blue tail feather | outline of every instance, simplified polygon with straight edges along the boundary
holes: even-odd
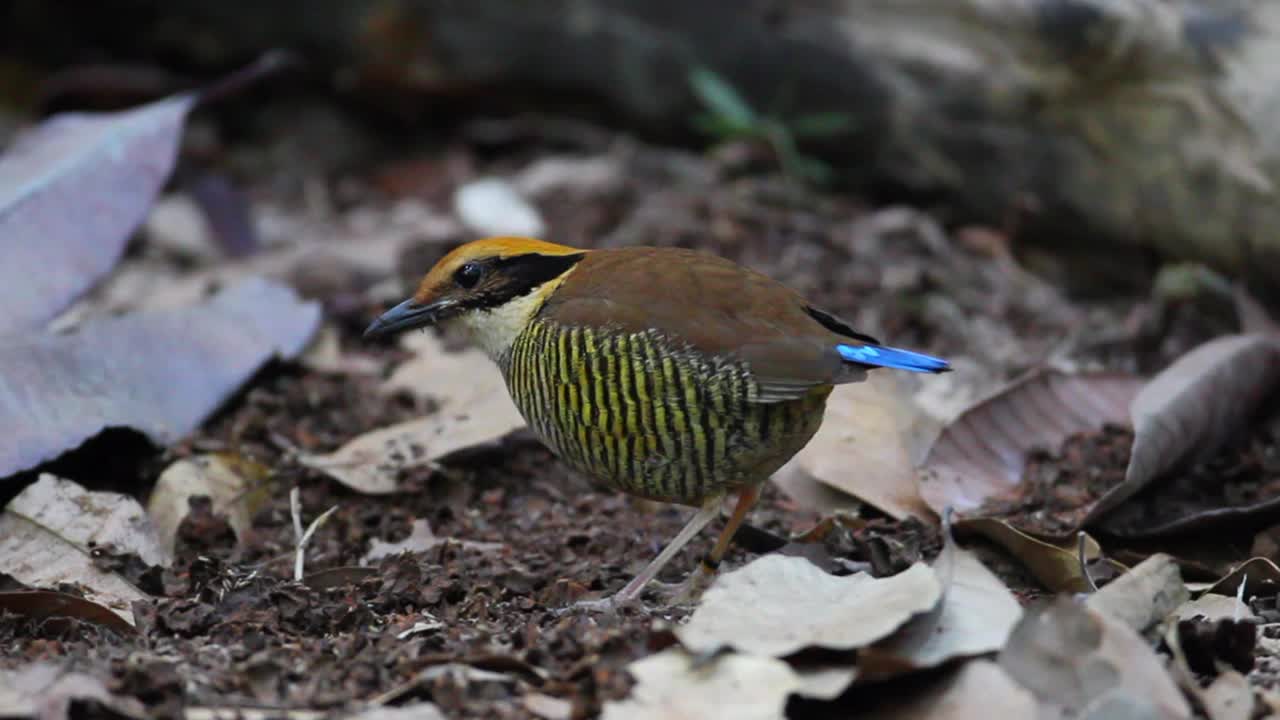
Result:
[[[949,371],[951,367],[947,361],[917,352],[869,344],[857,346],[842,344],[836,348],[843,359],[850,362],[922,373],[937,373]]]

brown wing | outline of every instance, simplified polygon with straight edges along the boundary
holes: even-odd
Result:
[[[839,334],[813,314],[802,297],[777,281],[716,256],[682,249],[638,247],[590,252],[544,305],[540,315],[567,325],[609,326],[628,333],[654,329],[707,355],[738,358],[747,364],[760,387],[760,401],[773,402],[801,396],[812,386],[860,380],[864,370],[843,361],[834,346],[847,338],[868,339],[854,334]],[[818,314],[844,330],[848,328],[824,313]]]

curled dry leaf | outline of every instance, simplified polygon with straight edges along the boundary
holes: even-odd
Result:
[[[902,519],[911,516],[931,521],[929,510],[920,498],[915,483],[915,471],[908,439],[910,419],[905,417],[903,408],[914,407],[901,390],[897,378],[890,374],[871,374],[864,382],[838,386],[829,397],[822,426],[813,438],[778,474],[777,482],[785,487],[802,481],[790,476],[802,473],[865,502],[896,519]]]
[[[0,479],[47,461],[109,427],[132,427],[164,445],[192,431],[258,369],[275,355],[290,357],[300,352],[318,325],[320,310],[315,303],[301,302],[290,289],[256,278],[224,290],[204,303],[174,311],[138,314],[89,322],[70,334],[10,337],[0,347],[0,422],[10,433],[0,448]]]
[[[148,564],[167,564],[167,557],[143,509],[133,498],[115,493],[86,491],[75,483],[46,474],[11,500],[0,518],[0,571],[31,587],[51,587],[60,583],[74,583],[87,589],[86,599],[105,606],[132,624],[131,602],[147,597],[121,576],[99,570],[91,558],[92,546],[110,546],[119,552],[133,552]]]
[[[1163,619],[1190,599],[1190,594],[1182,580],[1179,568],[1173,558],[1164,554],[1155,554],[1088,597],[1086,604],[1090,609],[1103,613],[1140,633]]]
[[[1246,595],[1257,583],[1266,582],[1280,584],[1280,567],[1268,558],[1256,557],[1250,559],[1236,567],[1219,579],[1202,590],[1206,593],[1235,596],[1242,582],[1246,582]]]
[[[1133,376],[1110,373],[1070,375],[1054,370],[1044,370],[1017,381],[961,414],[942,432],[928,454],[919,477],[921,498],[940,515],[949,506],[961,517],[975,515],[988,500],[1017,496],[1029,452],[1036,448],[1057,450],[1070,435],[1100,428],[1105,424],[1127,422],[1130,401],[1137,394],[1141,381]]]
[[[601,720],[651,720],[655,718],[690,720],[697,718],[734,718],[738,720],[783,720],[787,697],[801,687],[804,681],[787,663],[773,658],[731,653],[715,658],[701,666],[696,666],[694,656],[674,647],[632,663],[627,669],[637,682],[628,699],[605,703]]]
[[[1093,521],[1135,494],[1162,474],[1184,463],[1203,459],[1215,451],[1250,418],[1256,409],[1280,381],[1280,339],[1262,334],[1225,336],[1201,345],[1180,358],[1150,381],[1133,401],[1131,412],[1135,438],[1124,481],[1101,498],[1090,512],[1085,522]]]
[[[954,658],[973,656],[998,650],[1004,646],[1011,631],[1022,615],[1020,604],[1003,582],[988,569],[971,553],[956,547],[954,541],[949,541],[932,567],[943,584],[943,596],[938,606],[932,611],[912,619],[889,638],[858,653],[859,679],[870,679],[938,666]]]
[[[692,616],[674,632],[682,644],[692,652],[705,653],[728,647],[752,654],[782,657],[806,648],[848,650],[865,647],[888,636],[917,615],[933,610],[941,598],[942,586],[932,568],[920,562],[894,576],[874,578],[864,572],[842,577],[827,574],[803,558],[765,555],[736,570],[720,576],[704,594]]]
[[[966,663],[918,693],[913,693],[864,715],[869,720],[989,720],[993,718],[1035,718],[1037,711],[1037,702],[1033,695],[1013,681],[996,663],[984,659]]]
[[[432,334],[422,333],[404,341],[416,351],[416,356],[396,370],[382,389],[387,392],[405,391],[437,400],[437,410],[429,416],[372,431],[354,439],[332,454],[302,456],[301,461],[310,467],[322,471],[351,488],[367,494],[387,494],[397,491],[399,473],[407,470],[430,467],[456,452],[496,442],[525,424],[509,397],[500,373],[480,351],[472,349],[457,353],[446,352],[441,342]]]
[[[1079,550],[1076,542],[1064,543],[1054,543],[1038,539],[1020,531],[1004,521],[992,518],[975,518],[956,522],[954,527],[957,533],[970,532],[984,536],[1001,546],[1020,561],[1045,587],[1054,592],[1082,592],[1089,589],[1089,584],[1080,565]],[[1101,550],[1097,542],[1091,537],[1086,536],[1084,554],[1087,562],[1099,558]]]
[[[12,670],[0,670],[0,706],[7,717],[38,717],[44,720],[61,720],[70,717],[70,706],[73,701],[94,701],[115,714],[127,718],[145,718],[151,716],[135,698],[114,696],[98,678],[82,673],[69,672],[64,668],[50,663],[38,663]]]
[[[39,620],[54,618],[71,618],[107,627],[117,631],[130,634],[134,632],[133,626],[119,615],[104,606],[77,596],[48,590],[22,590],[18,591],[0,592],[0,609],[17,615]]]
[[[179,525],[188,513],[190,497],[202,495],[210,498],[212,512],[225,516],[239,539],[250,526],[253,513],[262,499],[260,491],[255,491],[266,479],[270,471],[267,467],[236,455],[223,453],[196,456],[177,461],[162,472],[149,498],[147,509],[163,546],[171,554],[173,550]]]
[[[1039,717],[1156,718],[1190,718],[1190,708],[1160,661],[1143,638],[1125,624],[1077,603],[1068,596],[1060,597],[1035,612],[1028,613],[1013,630],[1008,643],[999,656],[999,664],[1010,677],[1034,694],[1041,706]]]
[[[6,259],[0,266],[0,303],[6,309],[0,321],[0,336],[39,329],[111,269],[120,256],[131,233],[141,223],[174,166],[185,117],[197,100],[196,94],[185,93],[137,108],[115,113],[57,115],[19,137],[0,159],[0,254]],[[86,221],[85,208],[92,208],[92,221]]]

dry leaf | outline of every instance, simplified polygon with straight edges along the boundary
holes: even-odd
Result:
[[[184,93],[131,110],[113,113],[70,113],[53,116],[38,127],[20,135],[0,158],[0,252],[6,260],[0,266],[0,303],[6,309],[0,321],[0,336],[40,329],[114,266],[134,229],[138,227],[173,168],[186,115],[198,99],[194,93]],[[90,222],[84,213],[87,208],[93,210]]]
[[[874,578],[864,572],[844,577],[830,576],[803,558],[766,555],[716,579],[686,623],[673,631],[682,644],[693,652],[704,653],[727,647],[754,654],[781,657],[809,647],[846,650],[864,647],[889,635],[913,617],[935,608],[941,596],[942,587],[932,568],[919,562],[895,576]]]
[[[1079,604],[1067,596],[1062,596],[1037,611],[1028,613],[1014,629],[1007,646],[1000,654],[999,663],[1008,675],[1034,694],[1042,706],[1042,717],[1148,718],[1189,718],[1191,713],[1186,701],[1146,641],[1128,626]]]
[[[1085,604],[1091,609],[1105,614],[1138,632],[1143,631],[1166,617],[1189,599],[1189,592],[1182,580],[1178,565],[1170,556],[1163,554],[1154,554],[1089,597]]]
[[[70,704],[74,701],[92,700],[113,713],[126,718],[145,718],[151,716],[135,698],[114,696],[99,679],[87,674],[72,672],[52,664],[37,663],[14,670],[0,670],[0,712],[7,717],[37,717],[43,720],[64,720],[69,717]]]
[[[1260,622],[1259,618],[1250,610],[1248,606],[1233,595],[1205,594],[1193,600],[1186,601],[1173,612],[1173,618],[1178,620],[1191,619],[1200,619],[1211,622],[1223,619],[1230,619],[1248,622]]]
[[[1270,336],[1254,334],[1222,337],[1201,345],[1180,358],[1150,381],[1133,401],[1131,412],[1135,438],[1124,482],[1100,498],[1085,520],[1086,524],[1095,520],[1133,495],[1164,473],[1183,463],[1203,459],[1215,451],[1244,423],[1280,380],[1280,341]]]
[[[250,526],[255,504],[251,489],[264,482],[270,470],[264,466],[232,454],[210,454],[191,457],[175,462],[162,472],[149,498],[147,510],[163,546],[169,553],[173,553],[178,527],[187,514],[191,497],[201,495],[210,497],[212,512],[225,516],[239,539]]]
[[[1204,593],[1228,595],[1235,596],[1241,582],[1247,582],[1246,592],[1260,582],[1268,582],[1280,584],[1280,568],[1270,559],[1256,556],[1237,566],[1218,580],[1212,583],[1203,589]]]
[[[975,518],[956,522],[954,528],[957,533],[971,532],[981,535],[1000,545],[1017,559],[1048,589],[1055,592],[1082,592],[1089,589],[1089,584],[1083,574],[1078,555],[1078,547],[1076,543],[1055,544],[1035,538],[1018,530],[1004,521],[993,518]],[[1093,538],[1086,536],[1085,553],[1086,562],[1098,559],[1101,548]]]
[[[18,591],[0,592],[0,608],[13,614],[39,620],[54,618],[71,618],[104,626],[123,633],[133,634],[134,627],[111,609],[99,604],[74,595],[46,590],[20,590]]]
[[[63,335],[30,334],[8,338],[0,347],[0,424],[8,434],[0,449],[0,478],[33,467],[75,447],[108,427],[129,427],[144,433],[157,443],[167,444],[189,433],[274,355],[289,357],[301,351],[319,323],[320,309],[316,303],[300,301],[292,290],[263,280],[250,280],[227,289],[202,304],[177,310],[99,319]]]
[[[716,658],[700,667],[694,667],[694,657],[674,647],[632,663],[627,669],[637,682],[628,699],[605,703],[601,720],[706,720],[710,718],[733,718],[737,720],[783,720],[787,697],[803,685],[801,677],[785,662],[771,658],[731,653]]]
[[[372,431],[352,440],[335,452],[327,455],[305,455],[300,459],[305,465],[324,472],[350,488],[369,494],[388,494],[396,491],[398,474],[406,470],[430,467],[455,452],[494,443],[525,424],[511,400],[499,371],[479,350],[471,349],[458,353],[445,353],[442,343],[432,334],[422,333],[405,342],[417,351],[416,357],[398,368],[382,388],[388,392],[403,390],[435,399],[439,408],[429,416]]]
[[[1031,719],[1036,717],[1037,703],[1033,695],[1016,683],[993,661],[979,660],[966,663],[947,675],[942,681],[930,686],[921,692],[913,693],[897,702],[889,701],[888,706],[858,716],[870,720],[954,720]]]
[[[861,652],[858,659],[860,677],[875,677],[934,667],[957,657],[973,656],[998,650],[1004,646],[1011,631],[1022,615],[1020,604],[1003,582],[981,563],[973,554],[956,547],[949,541],[933,568],[944,585],[942,601],[934,611],[913,619],[887,639]]]
[[[828,399],[823,423],[816,435],[778,474],[784,478],[781,483],[792,482],[785,478],[786,474],[802,471],[822,482],[861,500],[899,520],[911,516],[932,521],[929,511],[920,498],[915,483],[915,471],[906,437],[909,420],[904,414],[912,401],[901,391],[897,377],[887,373],[872,373],[865,382],[838,386]]]
[[[1238,672],[1231,670],[1220,674],[1198,695],[1210,720],[1251,720],[1255,715],[1255,699],[1253,690],[1248,680]]]
[[[1136,377],[1111,373],[1071,375],[1048,369],[1018,380],[963,413],[945,429],[929,452],[919,477],[921,498],[940,515],[949,506],[959,515],[970,514],[990,499],[1015,492],[1021,482],[1028,452],[1037,448],[1057,450],[1069,435],[1097,429],[1105,424],[1127,422],[1130,400],[1136,395],[1141,381]]]
[[[545,232],[546,224],[536,208],[523,198],[511,184],[501,178],[481,178],[463,185],[456,190],[453,197],[453,209],[459,220],[471,231],[480,236],[492,236],[509,235],[531,237],[541,237]]]
[[[366,565],[386,557],[404,552],[416,553],[424,552],[447,542],[452,542],[466,548],[482,551],[492,551],[501,550],[505,545],[498,543],[454,540],[450,538],[442,538],[435,536],[427,519],[417,519],[412,522],[410,536],[404,540],[396,542],[387,542],[375,538],[361,561]]]
[[[72,482],[46,474],[11,501],[0,516],[0,570],[28,586],[48,588],[61,583],[76,583],[87,589],[86,598],[107,607],[132,624],[131,602],[145,599],[146,595],[120,576],[98,570],[91,560],[91,544],[98,546],[111,545],[116,551],[136,553],[143,561],[153,565],[166,564],[168,559],[148,518],[139,504],[130,497],[111,492],[89,492]]]
[[[530,692],[523,695],[521,703],[527,711],[544,720],[570,720],[573,712],[573,705],[570,701],[535,692]]]

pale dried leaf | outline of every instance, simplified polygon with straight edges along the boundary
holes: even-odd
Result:
[[[1158,622],[1189,600],[1190,594],[1182,580],[1180,569],[1172,557],[1164,554],[1154,554],[1089,597],[1085,603],[1090,609],[1103,613],[1137,631],[1141,632]]]
[[[678,649],[669,649],[633,663],[627,669],[637,682],[628,699],[605,703],[601,720],[705,720],[709,718],[733,718],[737,720],[783,720],[787,697],[804,683],[793,669],[784,662],[771,658],[731,653],[717,658],[701,667],[694,667],[694,657]]]
[[[0,670],[0,713],[7,717],[38,717],[42,720],[64,720],[69,717],[70,704],[74,701],[95,701],[107,710],[126,718],[145,718],[151,716],[135,698],[114,696],[100,679],[83,673],[73,672],[49,663],[37,663],[10,670]]]
[[[350,720],[446,720],[446,717],[435,703],[419,701],[400,706],[390,706],[374,707],[346,716]]]
[[[932,568],[920,562],[892,577],[874,578],[864,572],[840,578],[826,573],[803,558],[766,555],[719,577],[705,593],[690,619],[674,631],[683,646],[695,652],[709,652],[726,646],[753,654],[781,657],[808,647],[846,650],[864,647],[888,636],[918,614],[932,610],[941,598],[942,587]]]
[[[197,98],[188,92],[130,110],[112,113],[70,113],[57,115],[18,137],[0,159],[0,272],[0,306],[6,308],[0,322],[0,336],[39,329],[107,273],[118,260],[131,233],[139,226],[174,165],[185,118]]]
[[[955,658],[973,656],[1000,650],[1023,613],[1019,602],[1004,584],[971,553],[949,544],[934,565],[935,571],[944,584],[944,593],[939,607],[934,611],[911,620],[901,630],[859,655],[859,668],[869,675],[876,676],[934,667]]]
[[[511,400],[499,371],[480,351],[471,349],[458,353],[448,353],[434,335],[423,333],[406,342],[417,351],[416,357],[398,368],[383,387],[385,392],[406,391],[436,399],[438,409],[429,416],[372,431],[350,441],[334,453],[323,455],[305,455],[300,459],[305,465],[322,471],[351,488],[369,494],[387,494],[396,491],[398,475],[405,470],[430,467],[455,452],[494,443],[525,424]]]
[[[96,569],[92,561],[90,544],[112,546],[119,552],[134,552],[148,564],[167,564],[168,559],[148,518],[140,505],[130,497],[111,492],[89,492],[72,482],[46,474],[11,500],[0,518],[0,570],[28,586],[48,588],[61,583],[76,583],[87,588],[86,598],[110,609],[132,624],[131,602],[147,597],[122,577]]]
[[[525,196],[537,197],[557,191],[564,191],[580,194],[603,194],[617,190],[625,180],[623,163],[613,154],[604,154],[593,156],[544,156],[527,165],[513,180],[514,187]]]
[[[915,471],[906,437],[910,423],[911,399],[902,392],[897,376],[887,373],[872,373],[864,382],[837,386],[829,397],[822,425],[813,438],[779,474],[801,471],[873,506],[898,520],[911,516],[932,521],[931,515],[919,496],[915,481]],[[784,478],[780,483],[795,482]]]
[[[301,302],[291,290],[256,278],[232,287],[201,304],[177,310],[99,319],[64,335],[27,335],[7,339],[0,347],[0,426],[7,429],[6,441],[0,445],[0,479],[51,459],[109,427],[130,427],[165,445],[191,432],[261,366],[276,355],[288,357],[300,352],[318,325],[320,310],[314,302]]]
[[[1150,381],[1133,401],[1131,412],[1135,438],[1124,481],[1099,500],[1086,519],[1087,524],[1132,496],[1164,473],[1184,463],[1204,459],[1216,450],[1249,419],[1254,411],[1280,381],[1280,341],[1270,336],[1254,334],[1222,337],[1199,346],[1180,358]]]
[[[1184,602],[1173,613],[1174,619],[1181,620],[1202,619],[1209,622],[1215,622],[1222,619],[1229,619],[1247,622],[1260,622],[1260,620],[1245,603],[1241,602],[1236,596],[1207,593],[1198,598]]]
[[[995,662],[979,660],[966,663],[923,691],[906,694],[898,701],[860,716],[872,720],[991,720],[995,718],[1021,718],[1029,720],[1036,716],[1037,703],[1033,695],[1013,681]]]
[[[1047,369],[1018,380],[964,412],[943,431],[930,451],[919,477],[921,498],[938,514],[950,507],[960,514],[974,511],[990,499],[1013,491],[1021,482],[1028,452],[1039,447],[1056,451],[1070,435],[1096,429],[1105,424],[1127,422],[1130,402],[1142,383],[1137,377],[1111,373],[1071,375]]]
[[[1248,680],[1238,672],[1230,669],[1219,674],[1200,694],[1200,699],[1210,720],[1251,720],[1255,715],[1255,699],[1253,690]]]
[[[1076,543],[1057,544],[1044,541],[1024,533],[1005,522],[994,518],[976,518],[957,522],[954,527],[957,532],[975,532],[1002,546],[1016,558],[1047,588],[1055,592],[1082,592],[1090,588],[1080,566]],[[1085,557],[1088,562],[1100,557],[1100,547],[1092,537],[1086,537]]]
[[[571,720],[573,709],[573,705],[570,701],[535,692],[530,692],[523,695],[521,702],[525,709],[534,715],[545,720]]]
[[[1160,661],[1143,638],[1126,625],[1081,605],[1064,595],[1035,612],[1027,613],[1015,628],[999,658],[1000,665],[1009,676],[1034,694],[1047,712],[1040,717],[1057,717],[1066,712],[1099,718],[1157,717],[1168,718],[1190,718],[1190,708]]]
[[[372,540],[370,548],[360,561],[364,564],[372,563],[386,557],[404,552],[417,553],[426,551],[448,542],[452,542],[462,547],[482,551],[492,551],[501,550],[504,546],[500,543],[453,540],[436,536],[425,519],[417,519],[412,522],[410,536],[399,542],[387,542],[376,538]]]
[[[179,524],[188,515],[190,498],[201,495],[211,499],[211,509],[215,514],[224,515],[239,539],[251,525],[253,506],[251,488],[265,479],[269,469],[245,459],[227,455],[210,454],[189,457],[175,462],[161,473],[148,501],[147,510],[162,545],[169,554],[173,551]]]

